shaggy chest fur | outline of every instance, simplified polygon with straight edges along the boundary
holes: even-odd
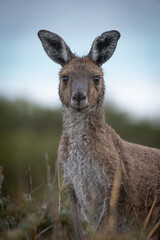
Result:
[[[71,124],[71,120],[67,131],[68,138],[67,153],[68,151],[67,157],[68,156],[65,162],[63,162],[63,166],[64,178],[67,183],[72,185],[75,191],[84,216],[87,221],[91,220],[91,214],[93,217],[92,222],[94,227],[96,228],[102,220],[107,211],[106,200],[106,194],[107,190],[110,186],[110,183],[102,168],[99,167],[96,160],[91,150],[91,144],[92,138],[89,134],[88,119],[79,119],[76,123],[74,118],[74,124]]]

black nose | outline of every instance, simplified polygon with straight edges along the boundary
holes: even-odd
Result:
[[[72,97],[72,100],[78,103],[79,103],[86,100],[86,94],[83,92],[75,92]]]

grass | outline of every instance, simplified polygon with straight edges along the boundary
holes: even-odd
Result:
[[[68,195],[67,196],[66,187],[63,181],[60,172],[58,175],[56,167],[53,177],[51,174],[51,169],[48,157],[46,154],[46,164],[47,178],[46,182],[42,183],[33,189],[32,186],[32,176],[29,175],[30,192],[24,192],[20,201],[13,203],[11,202],[9,197],[4,197],[2,194],[2,189],[4,180],[3,169],[0,167],[0,240],[34,240],[38,239],[45,240],[55,239],[60,240],[74,240],[74,229],[70,211]],[[112,211],[109,217],[109,227],[104,231],[99,231],[94,233],[90,225],[83,222],[84,233],[87,240],[117,240],[115,239],[124,240],[130,240],[134,239],[145,240],[150,239],[160,225],[159,221],[151,230],[146,228],[155,205],[156,199],[155,199],[142,228],[139,228],[139,231],[125,234],[115,234],[115,224],[116,206],[118,199],[120,185],[119,183],[121,178],[118,170],[115,174],[115,176],[112,190],[110,207]],[[43,190],[44,194],[42,198],[36,197],[36,193]],[[59,184],[57,184],[57,179],[59,175]]]
[[[73,231],[73,226],[69,211],[70,211],[67,205],[68,199],[65,195],[62,202],[63,206],[59,212],[58,209],[59,204],[58,195],[58,191],[56,182],[52,181],[52,184],[50,181],[56,177],[52,175],[52,179],[47,178],[46,182],[42,183],[33,189],[32,186],[31,176],[29,176],[30,192],[23,192],[22,196],[20,201],[14,203],[14,204],[10,201],[9,197],[3,197],[1,190],[0,195],[0,239],[18,239],[16,240],[25,239],[64,239],[64,235],[68,239],[72,239]],[[0,185],[2,190],[2,186],[4,179],[3,172],[1,169],[0,178]],[[36,193],[43,190],[44,194],[42,198],[36,197]],[[47,162],[48,166],[47,167],[48,174],[51,174],[49,166],[49,162]],[[62,189],[60,194],[64,194],[63,193],[64,189]]]

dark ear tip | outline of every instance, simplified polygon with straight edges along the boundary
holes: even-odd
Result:
[[[113,33],[113,37],[117,37],[117,40],[120,40],[118,39],[122,36],[121,35],[117,30],[112,30],[111,32]]]
[[[40,30],[37,34],[40,39],[44,37],[45,34],[49,32],[46,30]]]
[[[117,39],[119,40],[121,36],[120,32],[119,32],[115,30],[116,36],[117,34]]]
[[[44,30],[40,30],[40,32],[39,30],[37,34],[39,38],[41,38],[43,34]]]
[[[102,36],[111,37],[112,38],[116,37],[117,41],[118,41],[121,35],[117,30],[112,30],[102,33]]]

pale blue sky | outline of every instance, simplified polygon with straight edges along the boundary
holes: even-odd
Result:
[[[139,117],[145,117],[149,118],[156,117],[160,118],[160,1],[156,0],[109,0],[111,1],[103,0],[96,1],[90,0],[83,0],[79,1],[73,0],[61,0],[57,1],[53,0],[0,0],[0,94],[10,98],[23,97],[29,100],[33,100],[43,105],[54,106],[60,104],[57,91],[58,85],[58,74],[60,67],[49,59],[45,53],[37,36],[37,32],[41,29],[49,30],[61,35],[70,47],[72,51],[81,56],[88,53],[94,39],[103,32],[114,29],[119,31],[121,35],[115,54],[107,63],[103,65],[106,87],[106,100],[114,102],[120,110],[125,110]]]

